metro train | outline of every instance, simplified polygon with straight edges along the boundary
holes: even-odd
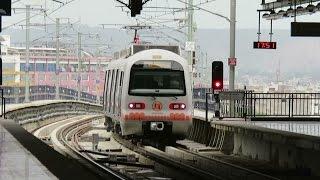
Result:
[[[150,136],[184,138],[187,132],[192,123],[192,113],[193,109],[192,102],[192,95],[190,77],[187,60],[179,55],[180,51],[178,47],[173,48],[169,46],[153,46],[133,45],[127,52],[126,56],[110,62],[107,68],[105,77],[104,98],[104,110],[106,117],[106,124],[120,134],[124,136],[133,135],[133,136],[144,137]]]

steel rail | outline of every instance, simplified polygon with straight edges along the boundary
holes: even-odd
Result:
[[[196,178],[212,180],[222,180],[223,178],[212,173],[189,165],[172,159],[172,157],[165,155],[165,153],[162,154],[154,153],[142,147],[134,145],[129,141],[121,138],[118,134],[114,134],[113,138],[121,144],[125,146],[125,147],[150,159],[160,164],[170,168],[174,169],[176,173],[178,173],[177,171],[184,174],[187,178],[188,179],[192,179]]]
[[[81,122],[76,123],[69,126],[64,127],[57,135],[58,135],[58,139],[62,140],[61,141],[70,152],[68,153],[72,153],[70,155],[74,157],[77,157],[84,162],[86,166],[90,166],[98,169],[100,172],[105,173],[108,175],[112,176],[112,178],[124,180],[127,179],[121,174],[116,172],[112,169],[106,166],[104,166],[96,162],[89,156],[89,157],[85,155],[69,143],[67,138],[69,133],[73,130],[78,128],[81,126],[87,126],[87,124],[91,122],[93,119],[97,119],[102,117],[104,116],[96,116],[87,119]],[[77,133],[73,134],[76,135]]]
[[[198,153],[193,152],[184,148],[178,147],[174,147],[184,152],[192,155],[195,156],[200,159],[207,161],[207,162],[217,164],[216,168],[229,168],[230,170],[230,172],[235,173],[235,171],[241,172],[245,173],[240,177],[248,176],[247,180],[248,179],[257,179],[261,180],[265,179],[272,180],[279,180],[281,179],[262,173],[257,171],[242,167],[242,166],[237,165],[218,159],[212,158],[202,155]],[[225,174],[228,175],[232,175],[230,174]],[[222,169],[221,171],[223,171]]]

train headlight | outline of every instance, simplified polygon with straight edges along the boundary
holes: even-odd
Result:
[[[169,109],[174,110],[184,110],[186,107],[187,106],[183,103],[172,103],[169,105]]]
[[[134,103],[129,103],[128,106],[130,109],[145,109],[145,104],[143,103],[138,103],[132,102]]]

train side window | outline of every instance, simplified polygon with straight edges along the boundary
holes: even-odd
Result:
[[[121,99],[122,93],[123,79],[124,73],[125,72],[121,71],[120,79],[119,86],[118,101],[118,115],[121,116]]]
[[[113,96],[113,114],[116,114],[116,109],[115,111],[116,107],[115,109],[116,105],[116,95],[118,87],[118,75],[119,77],[118,73],[119,75],[119,70],[118,69],[116,70],[115,79],[114,89]]]
[[[121,71],[120,82],[120,87],[122,87],[123,83],[123,77],[124,73],[125,72]]]
[[[108,110],[110,113],[111,109],[111,98],[113,86],[114,72],[114,70],[112,70],[111,76],[110,87],[108,92],[109,96],[108,100],[109,98],[108,108],[109,106]]]

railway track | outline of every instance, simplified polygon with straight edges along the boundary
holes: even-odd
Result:
[[[253,179],[266,180],[280,180],[276,177],[275,177],[256,171],[233,164],[219,159],[191,151],[187,149],[177,146],[175,147],[167,147],[167,149],[170,149],[171,153],[169,153],[175,155],[176,157],[178,153],[180,157],[178,157],[181,161],[185,163],[189,163],[191,166],[195,166],[204,170],[213,172],[216,174],[220,175],[224,179],[228,179],[245,180],[250,179],[255,180]],[[169,154],[167,150],[166,152]]]
[[[75,116],[64,119],[57,122],[51,123],[45,126],[39,128],[33,132],[34,135],[54,147],[54,149],[63,154],[71,157],[77,160],[93,171],[101,177],[103,180],[106,174],[110,177],[110,175],[115,179],[126,179],[125,177],[111,169],[106,166],[101,165],[101,164],[94,161],[94,158],[85,154],[80,152],[81,148],[77,144],[77,138],[80,134],[88,129],[89,124],[91,124],[92,120],[98,119],[103,117],[100,115],[78,115],[80,116]]]
[[[94,129],[91,128],[93,120],[102,120],[102,116],[96,115],[80,115],[78,116],[72,116],[62,120],[44,126],[34,131],[34,135],[38,137],[54,147],[59,152],[78,160],[94,171],[102,177],[106,174],[111,174],[118,179],[208,179],[212,180],[231,179],[243,180],[252,179],[278,179],[276,178],[217,159],[196,153],[177,146],[167,146],[164,152],[158,149],[150,146],[135,145],[129,140],[124,139],[117,135],[106,131],[101,121],[100,128]],[[99,137],[104,137],[99,142],[99,148],[94,150],[90,141],[90,137],[95,133],[99,133]]]
[[[123,139],[117,135],[114,136],[120,143],[134,151],[144,155],[157,162],[166,166],[168,169],[175,170],[176,172],[177,179],[217,179],[223,179],[230,180],[228,179],[245,180],[278,180],[278,178],[255,171],[242,167],[217,159],[196,153],[180,147],[178,146],[167,146],[164,151],[148,146],[137,146],[133,145],[130,141]],[[178,173],[179,170],[182,173]]]
[[[112,174],[117,179],[172,179],[161,175],[161,174],[154,171],[154,167],[148,159],[127,149],[110,138],[104,138],[110,140],[101,142],[100,145],[111,147],[115,147],[117,148],[102,151],[93,151],[89,147],[83,140],[82,136],[85,136],[88,132],[93,131],[91,127],[92,121],[102,119],[102,116],[88,115],[81,115],[79,116],[73,116],[57,122],[51,123],[45,126],[39,128],[33,132],[34,135],[51,145],[54,149],[63,154],[77,160],[94,171],[102,177],[106,174]],[[101,132],[106,132],[105,128],[102,128]],[[111,133],[109,133],[109,134],[111,138]]]

